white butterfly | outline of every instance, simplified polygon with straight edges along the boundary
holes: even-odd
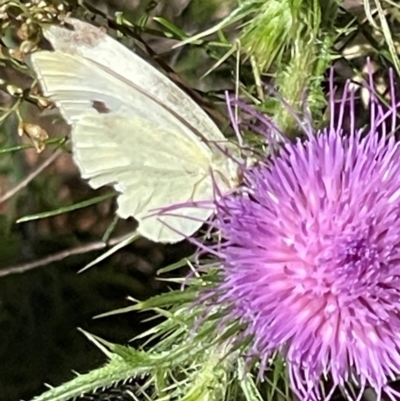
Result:
[[[123,218],[133,217],[139,222],[138,233],[152,240],[169,243],[177,242],[197,231],[200,227],[214,212],[212,205],[204,207],[204,201],[211,201],[216,198],[215,187],[223,195],[238,185],[238,165],[226,152],[237,155],[237,149],[230,145],[217,127],[201,108],[181,90],[161,73],[121,44],[107,35],[100,29],[76,19],[69,18],[65,20],[71,27],[52,26],[45,31],[45,36],[53,46],[54,51],[40,51],[31,55],[31,64],[39,79],[44,95],[53,100],[68,123],[72,125],[71,133],[73,157],[82,175],[94,189],[111,183],[119,193],[117,214]],[[163,214],[160,210],[177,204],[185,205]],[[197,202],[199,206],[190,206],[191,202]]]

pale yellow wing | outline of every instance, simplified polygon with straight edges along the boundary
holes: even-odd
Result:
[[[121,218],[134,217],[139,221],[139,233],[153,241],[166,242],[177,242],[197,231],[213,212],[213,207],[210,203],[213,199],[213,184],[208,167],[207,159],[200,160],[197,147],[167,128],[137,117],[128,117],[112,113],[101,115],[87,115],[72,129],[74,158],[81,171],[84,178],[88,178],[90,185],[95,188],[112,183],[119,192],[117,213]],[[184,202],[190,207],[179,207],[168,212],[164,209]],[[197,205],[191,204],[198,201]]]
[[[41,51],[31,54],[30,62],[39,79],[44,94],[56,103],[66,121],[72,124],[76,123],[81,117],[87,114],[106,114],[112,112],[133,116],[137,116],[145,120],[153,120],[156,124],[165,126],[181,134],[182,138],[186,138],[196,144],[200,152],[211,154],[211,150],[205,142],[200,140],[196,134],[184,121],[171,114],[170,110],[152,99],[147,93],[132,85],[121,77],[117,76],[110,71],[105,71],[90,61],[79,56],[60,52]]]
[[[55,50],[81,56],[98,64],[136,85],[172,110],[195,129],[210,141],[226,142],[226,139],[212,120],[189,96],[170,80],[155,68],[114,39],[95,26],[73,18],[65,18],[66,26],[59,26],[53,25],[44,32],[45,37],[49,40]]]
[[[51,52],[46,51],[34,53],[31,57],[31,63],[39,78],[44,94],[56,103],[64,117],[73,126],[71,135],[74,159],[82,174],[94,188],[111,183],[121,194],[118,199],[118,214],[122,217],[134,216],[139,221],[139,232],[152,240],[164,242],[175,242],[193,234],[212,213],[211,203],[214,198],[214,180],[216,175],[220,193],[224,193],[237,183],[237,168],[229,157],[208,142],[224,140],[222,135],[212,122],[195,103],[159,72],[97,29],[87,24],[79,27],[80,22],[73,20],[75,29],[72,33],[64,28],[50,28],[53,46],[58,50]],[[154,211],[193,201],[201,201],[202,206],[179,209],[173,213],[179,216],[154,216]],[[204,200],[209,202],[208,208],[203,207]],[[57,40],[55,32],[61,35]]]

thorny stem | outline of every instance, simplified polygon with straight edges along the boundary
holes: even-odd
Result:
[[[7,276],[13,274],[21,273],[59,261],[71,256],[76,255],[82,254],[99,250],[103,249],[107,247],[115,245],[121,242],[133,234],[130,233],[119,236],[112,239],[107,242],[102,241],[98,241],[77,247],[65,250],[35,261],[15,266],[9,267],[0,271],[0,277]]]
[[[64,152],[60,149],[53,153],[48,159],[16,186],[4,194],[0,199],[0,204],[3,203],[12,197],[21,190],[23,189],[34,179],[44,170],[60,156]]]

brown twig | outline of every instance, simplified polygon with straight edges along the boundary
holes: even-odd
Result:
[[[99,250],[103,249],[107,247],[112,246],[119,243],[133,234],[131,233],[110,239],[107,243],[100,241],[91,243],[74,248],[65,250],[35,261],[19,265],[6,268],[0,271],[0,277],[8,276],[12,274],[23,273],[27,271],[53,263],[64,259],[70,256],[82,254]]]
[[[44,170],[60,156],[64,152],[60,149],[55,152],[42,164],[38,167],[22,181],[20,183],[0,197],[0,204],[11,198],[13,196],[18,192],[24,188]]]

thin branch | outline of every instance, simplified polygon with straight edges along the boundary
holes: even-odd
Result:
[[[44,170],[60,156],[64,152],[60,149],[55,152],[42,164],[37,168],[22,181],[20,183],[0,197],[0,204],[11,198],[13,196],[18,192],[24,188]]]
[[[102,241],[98,241],[74,248],[65,250],[46,257],[32,262],[10,267],[0,270],[0,277],[7,276],[13,274],[21,273],[59,261],[71,256],[76,255],[82,254],[99,250],[115,245],[132,235],[132,233],[128,234],[125,234],[121,236],[110,239],[107,243]]]

